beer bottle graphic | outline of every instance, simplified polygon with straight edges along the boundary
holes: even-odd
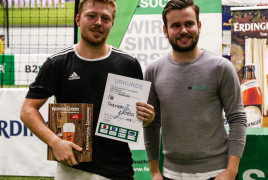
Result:
[[[246,110],[247,118],[247,123],[248,127],[262,127],[262,95],[261,90],[257,82],[255,74],[255,65],[253,64],[249,64],[244,66],[244,74],[241,86],[242,96],[245,112]]]
[[[61,126],[58,126],[57,129],[57,136],[62,139],[63,139],[63,137],[61,131]]]

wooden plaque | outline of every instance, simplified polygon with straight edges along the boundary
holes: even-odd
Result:
[[[93,131],[93,105],[91,104],[58,103],[56,104],[49,104],[49,111],[48,126],[54,133],[58,135],[59,138],[63,138],[64,140],[68,140],[72,141],[84,149],[80,151],[73,149],[74,155],[77,162],[87,162],[92,161],[92,153]],[[49,160],[56,160],[53,154],[52,148],[48,145],[47,158]],[[74,130],[73,134],[67,131],[73,131]],[[71,130],[70,129],[71,126]]]

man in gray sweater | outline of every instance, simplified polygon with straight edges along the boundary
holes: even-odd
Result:
[[[155,62],[148,66],[145,73],[145,79],[152,82],[152,86],[148,103],[154,106],[156,115],[154,121],[149,125],[144,128],[145,145],[149,162],[151,176],[153,180],[168,180],[172,179],[181,180],[236,180],[237,176],[239,163],[244,149],[246,136],[246,115],[242,101],[239,81],[235,70],[230,61],[199,48],[197,45],[201,28],[201,23],[199,20],[199,7],[194,4],[192,0],[171,0],[166,5],[163,12],[163,19],[164,23],[163,30],[172,47],[172,52],[161,57]],[[164,160],[163,177],[159,170],[158,165],[160,134],[160,127],[162,127],[162,136]],[[223,109],[224,109],[230,128],[229,137],[224,126]]]

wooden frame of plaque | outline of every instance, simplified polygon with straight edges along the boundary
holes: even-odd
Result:
[[[70,140],[84,149],[80,151],[73,149],[74,155],[77,162],[87,162],[92,161],[92,153],[93,131],[93,104],[58,103],[53,104],[49,104],[49,111],[48,126],[54,133],[58,135],[59,138],[63,138],[65,140]],[[52,148],[48,146],[47,156],[47,160],[56,160],[53,153]],[[67,125],[72,125],[70,130],[70,126],[67,129]],[[74,130],[73,134],[68,131],[72,131]]]

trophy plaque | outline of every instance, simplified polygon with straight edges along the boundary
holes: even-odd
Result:
[[[60,138],[64,140],[70,141],[78,145],[84,149],[82,151],[78,151],[74,149],[73,150],[74,155],[77,162],[87,162],[92,161],[92,153],[93,131],[93,104],[66,103],[54,103],[49,105],[49,110],[48,127]],[[52,148],[48,146],[47,160],[56,160],[53,154]]]

